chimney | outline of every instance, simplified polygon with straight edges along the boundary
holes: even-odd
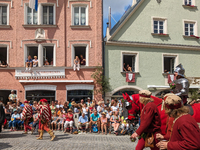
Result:
[[[110,31],[111,29],[111,7],[109,5],[109,12],[108,16],[109,22],[108,21],[109,25],[108,23],[109,29]]]
[[[137,2],[137,0],[133,0],[132,5],[133,7]]]

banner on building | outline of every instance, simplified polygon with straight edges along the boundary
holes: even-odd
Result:
[[[135,73],[126,73],[126,82],[133,82],[131,83],[135,82]]]
[[[50,70],[52,69],[39,70],[25,71],[27,70],[16,69],[15,71],[15,75],[16,79],[42,79],[57,78],[65,78],[65,69],[54,69]]]

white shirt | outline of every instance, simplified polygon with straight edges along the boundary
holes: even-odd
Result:
[[[118,106],[113,106],[111,107],[113,112],[116,111],[118,111],[119,106],[118,108]]]
[[[97,106],[97,110],[99,114],[100,113],[103,112],[104,110],[104,108],[100,106]],[[101,108],[101,112],[100,111]]]
[[[88,114],[87,110],[85,110],[89,108],[87,106],[86,108],[82,108],[82,110],[84,114]]]

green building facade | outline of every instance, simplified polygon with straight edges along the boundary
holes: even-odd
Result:
[[[105,76],[110,79],[111,90],[105,94],[105,99],[118,98],[122,97],[121,93],[126,92],[132,94],[136,93],[140,90],[145,89],[152,91],[153,95],[160,96],[164,93],[169,91],[168,79],[170,74],[173,74],[174,67],[181,63],[186,70],[185,74],[190,81],[191,85],[190,88],[199,89],[200,87],[200,71],[199,67],[200,61],[200,40],[198,36],[200,36],[200,12],[198,8],[200,5],[200,1],[194,0],[170,0],[166,1],[162,0],[139,0],[136,2],[134,0],[133,4],[112,29],[107,28],[107,33],[106,37],[104,54],[105,58]],[[127,77],[129,74],[133,74],[132,79],[135,75],[135,82],[126,82]],[[131,68],[132,72],[123,70],[127,68],[128,63]]]

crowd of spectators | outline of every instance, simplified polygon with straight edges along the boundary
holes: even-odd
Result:
[[[74,133],[76,130],[79,134],[90,132],[95,132],[104,134],[111,133],[112,130],[117,136],[120,128],[121,133],[125,134],[128,130],[130,125],[126,121],[122,115],[123,110],[122,108],[122,104],[121,100],[111,100],[111,103],[108,99],[105,104],[104,100],[97,102],[93,99],[92,102],[88,96],[87,100],[81,99],[80,103],[76,103],[74,99],[71,100],[71,102],[67,101],[63,104],[57,101],[58,100],[52,101],[51,100],[50,107],[52,115],[52,119],[49,125],[52,130],[57,130],[65,132]],[[13,103],[10,100],[5,106],[5,111],[6,117],[3,128],[7,126],[11,131],[22,130],[23,128],[22,109],[23,111],[24,104],[20,103],[21,102]],[[39,107],[39,102],[35,101],[31,104],[33,112],[33,118],[30,124],[34,130],[38,130],[39,120],[38,115],[40,112]]]

